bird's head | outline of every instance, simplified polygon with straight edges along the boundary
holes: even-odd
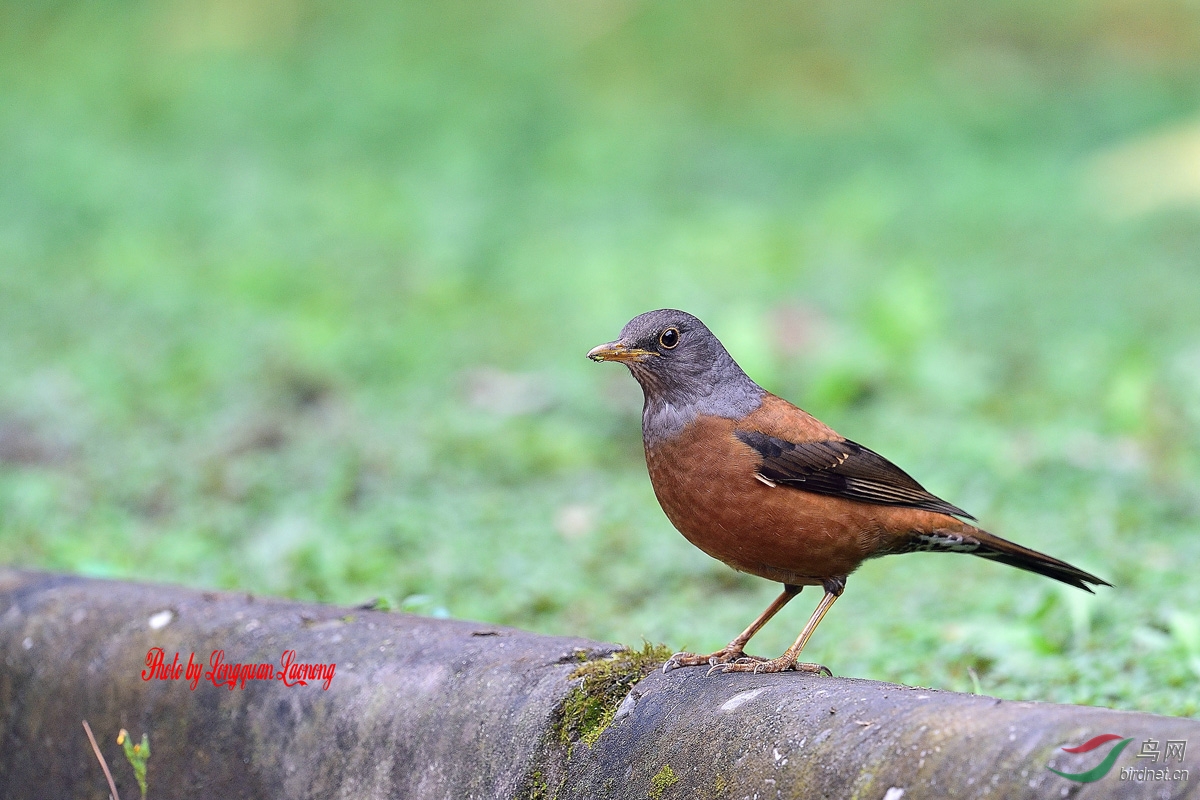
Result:
[[[587,355],[594,361],[617,361],[625,364],[641,385],[645,394],[647,415],[661,405],[677,410],[692,410],[732,417],[737,413],[742,413],[752,398],[755,407],[763,391],[747,377],[714,334],[695,316],[679,310],[663,309],[641,314],[627,323],[616,340],[593,348]]]

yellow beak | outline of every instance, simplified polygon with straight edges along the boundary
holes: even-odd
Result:
[[[586,354],[588,358],[598,362],[603,361],[616,361],[621,362],[640,361],[650,357],[658,357],[659,353],[625,345],[618,342],[611,342],[595,347]]]

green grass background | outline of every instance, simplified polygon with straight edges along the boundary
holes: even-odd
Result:
[[[778,586],[733,572],[687,545],[656,507],[640,455],[640,394],[626,370],[582,357],[640,311],[674,305],[702,316],[757,381],[890,458],[994,531],[1092,570],[1116,584],[1093,597],[980,559],[923,553],[865,564],[805,652],[837,673],[999,695],[1200,716],[1200,215],[1186,197],[1125,214],[1122,184],[1104,181],[1104,154],[1200,113],[1200,11],[1176,0],[921,2],[377,2],[163,1],[0,4],[0,559],[10,564],[353,604],[382,596],[395,608],[636,643],[642,638],[700,650],[722,646],[773,598]],[[752,650],[776,656],[797,633],[816,598],[810,590],[763,632]]]

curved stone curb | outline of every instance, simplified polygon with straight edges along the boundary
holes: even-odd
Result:
[[[808,674],[706,677],[703,670],[677,670],[665,676],[657,672],[639,683],[589,753],[572,753],[565,797],[655,797],[666,775],[688,789],[675,795],[662,790],[660,797],[863,798],[894,800],[902,798],[1198,798],[1200,789],[1200,721],[1088,707],[1010,701],[861,680],[819,677]],[[1188,740],[1184,763],[1171,762],[1169,769],[1189,769],[1189,781],[1120,781],[1120,767],[1157,766],[1135,757],[1144,740]],[[1079,744],[1105,732],[1133,738],[1107,777],[1087,785],[1063,779],[1046,767],[1077,774],[1097,765],[1114,745],[1077,755],[1063,753],[1060,746]]]
[[[124,800],[139,797],[132,771],[115,741],[118,729],[150,734],[149,797],[270,798],[510,798],[521,790],[558,706],[570,689],[566,677],[578,663],[577,651],[606,654],[616,647],[579,639],[545,637],[503,627],[157,586],[11,572],[0,574],[0,699],[6,711],[0,761],[0,798],[105,798],[109,792],[80,724],[86,718],[99,739]],[[284,651],[295,650],[300,661],[337,664],[330,685],[285,686],[281,681],[251,681],[235,690],[201,681],[193,691],[185,679],[142,681],[147,651],[156,646],[186,662],[191,652],[207,667],[212,650],[224,649],[227,662],[279,664]]]
[[[864,681],[791,674],[706,676],[699,668],[654,673],[636,685],[593,746],[561,742],[558,718],[580,660],[604,657],[617,648],[588,640],[539,636],[510,628],[164,587],[0,570],[0,704],[3,708],[0,784],[1,797],[105,798],[108,790],[79,723],[88,718],[126,800],[139,797],[132,771],[114,740],[118,729],[150,734],[149,797],[292,798],[627,798],[858,797],[867,798],[1200,797],[1200,721],[1092,708],[1013,702]],[[229,688],[201,678],[193,690],[186,678],[143,681],[147,652],[156,646],[185,665],[191,652],[208,673],[212,651],[224,650],[226,663],[269,663],[272,677]],[[1105,778],[1085,785],[1057,777],[1047,767],[1079,773],[1098,764],[1112,744],[1078,756],[1060,751],[1104,732],[1134,739]],[[306,685],[287,685],[274,674],[289,649],[302,664],[336,664],[327,691],[316,669]],[[1184,763],[1150,764],[1135,755],[1146,739],[1188,741]],[[1189,780],[1120,781],[1121,768],[1189,769]]]

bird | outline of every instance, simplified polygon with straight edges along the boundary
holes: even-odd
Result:
[[[723,648],[711,654],[675,653],[663,666],[664,671],[680,667],[708,665],[711,672],[803,672],[832,674],[825,666],[798,661],[815,629],[846,587],[847,579],[867,558],[915,552],[967,553],[1048,577],[1091,593],[1092,587],[1112,584],[1068,563],[996,536],[972,524],[976,519],[962,509],[928,492],[912,477],[879,454],[844,437],[802,409],[760,387],[739,366],[719,340],[696,316],[674,309],[658,309],[632,318],[614,341],[596,346],[586,356],[596,362],[623,362],[643,389],[642,433],[646,463],[653,490],[668,519],[692,545],[738,571],[782,583],[783,591],[746,629]],[[777,659],[748,655],[745,646],[805,586],[820,586],[825,593],[794,643]]]

